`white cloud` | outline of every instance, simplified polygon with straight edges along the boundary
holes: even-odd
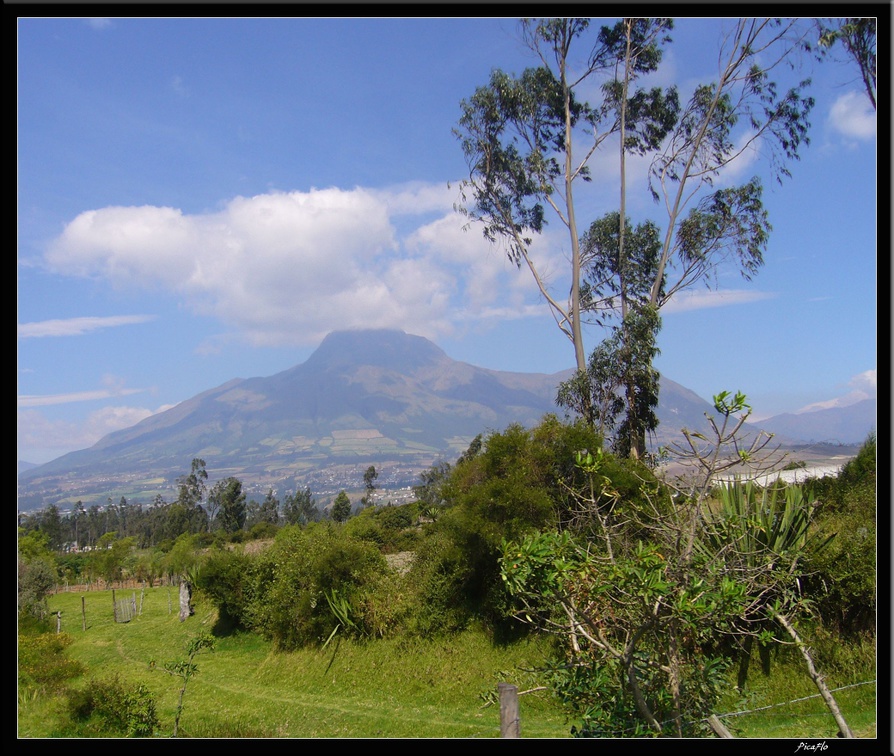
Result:
[[[832,106],[829,116],[829,123],[832,128],[845,136],[867,141],[875,137],[877,128],[876,119],[876,113],[865,94],[855,91],[851,91],[838,98]]]
[[[88,448],[109,433],[131,427],[147,417],[165,410],[166,406],[154,411],[143,408],[121,407],[105,407],[90,414],[85,422],[72,422],[65,420],[51,420],[38,410],[30,409],[17,412],[17,444],[19,458],[37,462],[46,461],[73,450]]]
[[[145,389],[125,388],[124,379],[119,376],[108,374],[102,376],[101,382],[104,388],[98,390],[52,395],[18,395],[18,407],[29,407],[55,405],[125,396],[143,392]]]
[[[145,389],[103,389],[99,390],[52,395],[21,395],[16,399],[19,407],[30,407],[45,406],[95,400],[140,393]]]
[[[662,312],[666,314],[752,303],[768,299],[774,298],[777,294],[766,292],[728,289],[724,290],[686,291],[677,294],[662,308]]]
[[[837,407],[846,407],[868,399],[877,397],[877,386],[876,369],[865,371],[854,376],[848,381],[847,385],[851,390],[843,395],[832,399],[811,404],[796,410],[795,414],[799,414]]]
[[[171,207],[111,207],[85,212],[70,222],[46,252],[45,261],[53,271],[64,274],[105,278],[116,287],[167,290],[196,312],[218,318],[243,339],[255,345],[316,344],[330,330],[357,327],[398,327],[432,337],[451,333],[455,324],[496,305],[519,311],[539,298],[528,271],[518,271],[474,229],[463,234],[464,218],[452,210],[456,188],[416,183],[385,190],[327,189],[234,198],[216,212],[190,215]],[[547,262],[549,245],[539,239],[536,253]]]
[[[877,379],[876,370],[872,369],[863,372],[855,376],[849,381],[849,385],[856,390],[863,391],[874,396],[877,389]]]
[[[83,317],[65,319],[58,319],[22,324],[18,325],[18,338],[37,338],[55,336],[72,336],[83,335],[99,329],[144,323],[155,319],[154,315],[133,315],[131,316]]]

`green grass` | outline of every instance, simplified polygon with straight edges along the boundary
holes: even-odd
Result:
[[[261,637],[246,632],[217,638],[215,650],[196,657],[199,673],[190,681],[184,700],[179,735],[197,738],[499,738],[500,726],[496,688],[502,680],[515,684],[521,693],[543,684],[531,670],[541,666],[549,650],[545,638],[496,647],[480,632],[470,631],[450,638],[433,641],[390,639],[366,643],[335,639],[326,647],[279,654]],[[145,591],[141,615],[125,625],[113,622],[111,592],[63,593],[49,598],[50,611],[62,611],[62,629],[74,639],[67,656],[85,665],[89,672],[71,683],[83,686],[90,676],[106,679],[116,674],[129,685],[146,684],[156,701],[162,736],[171,735],[181,680],[163,672],[161,664],[185,658],[187,640],[214,627],[217,611],[198,598],[195,615],[179,623],[176,588],[156,588]],[[754,662],[744,696],[731,689],[716,713],[753,712],[722,718],[737,738],[834,738],[838,728],[792,649],[775,656],[771,676],[765,677]],[[827,638],[817,644],[817,662],[831,689],[875,679],[873,645],[844,646]],[[19,691],[18,728],[19,738],[57,738],[74,736],[65,713],[64,698]],[[548,691],[534,691],[520,696],[521,736],[528,738],[568,738],[571,724]],[[876,738],[876,685],[868,684],[845,688],[834,694],[851,729],[860,738]],[[87,629],[82,630],[81,595],[85,601]],[[133,592],[118,590],[115,598],[129,598]]]
[[[446,640],[405,642],[395,639],[363,643],[335,639],[325,648],[278,653],[262,638],[246,632],[219,638],[214,651],[196,657],[199,673],[190,681],[185,695],[179,735],[189,737],[278,738],[421,738],[425,737],[468,738],[500,737],[499,705],[493,697],[499,682],[508,681],[524,690],[538,686],[528,670],[543,663],[548,645],[542,640],[495,647],[482,633],[468,632]],[[59,594],[49,599],[50,611],[63,611],[63,629],[75,639],[67,654],[86,665],[93,677],[110,677],[115,673],[130,684],[145,683],[155,698],[163,735],[171,735],[181,681],[159,669],[166,662],[184,658],[187,640],[201,632],[212,630],[217,613],[199,599],[195,614],[182,623],[178,619],[176,589],[170,589],[171,614],[168,610],[168,588],[146,590],[142,615],[125,625],[113,622],[111,591],[84,593],[88,630],[82,630],[81,594]],[[521,730],[523,737],[569,737],[570,725],[548,691],[538,691],[520,696]],[[69,737],[60,699],[20,700],[19,705],[19,737]],[[116,591],[116,598],[130,597],[131,591]]]
[[[815,685],[806,673],[801,656],[793,647],[789,646],[778,650],[771,663],[771,675],[764,675],[758,659],[752,659],[744,694],[731,690],[721,705],[719,714],[730,712],[747,712],[734,717],[724,717],[724,723],[738,737],[795,738],[836,738],[838,733],[838,726]],[[874,644],[853,642],[845,645],[835,638],[812,638],[811,646],[817,666],[823,675],[849,727],[857,738],[876,738],[877,693]]]

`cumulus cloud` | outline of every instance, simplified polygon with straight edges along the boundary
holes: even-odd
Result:
[[[868,140],[874,138],[876,134],[876,113],[865,94],[857,91],[851,91],[838,98],[832,106],[829,116],[829,123],[832,128],[845,136],[861,140]]]
[[[162,407],[154,411],[143,408],[121,407],[105,407],[90,414],[85,422],[72,422],[65,420],[51,420],[38,410],[30,409],[19,411],[17,419],[17,442],[20,458],[28,459],[36,454],[43,458],[48,454],[57,456],[75,449],[82,449],[90,447],[106,435],[112,432],[131,427],[145,418],[169,408]]]
[[[865,371],[854,376],[848,381],[847,386],[851,390],[841,396],[829,400],[813,403],[798,410],[794,414],[799,414],[837,407],[846,407],[868,399],[877,398],[877,386],[876,369]]]
[[[304,192],[276,192],[250,197],[236,197],[214,212],[191,215],[170,207],[109,207],[82,213],[69,223],[47,251],[44,259],[51,269],[62,274],[105,278],[115,286],[168,290],[196,313],[216,317],[250,343],[257,345],[312,345],[333,329],[360,327],[411,327],[415,333],[432,337],[451,333],[456,322],[500,304],[522,312],[537,297],[528,273],[518,271],[476,231],[462,232],[463,218],[453,211],[456,191],[440,185],[410,184],[389,190],[319,188]],[[548,263],[548,244],[538,253]]]
[[[18,325],[18,338],[37,338],[57,336],[72,336],[83,335],[100,329],[144,323],[155,319],[154,315],[132,315],[130,316],[84,317],[64,319],[58,319],[22,324]]]

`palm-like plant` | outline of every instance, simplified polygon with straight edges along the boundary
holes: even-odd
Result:
[[[765,674],[769,672],[769,642],[773,636],[770,629],[779,614],[783,613],[798,599],[800,558],[809,550],[815,552],[825,548],[835,535],[825,536],[810,531],[817,505],[812,496],[797,485],[784,486],[781,482],[762,488],[752,480],[735,479],[717,488],[718,502],[716,508],[705,511],[703,534],[697,548],[704,559],[722,559],[730,573],[738,580],[745,583],[750,597],[743,630],[745,635],[740,660],[738,688],[744,687],[755,637],[760,638],[759,650]]]

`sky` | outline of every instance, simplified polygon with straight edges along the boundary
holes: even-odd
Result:
[[[351,328],[395,328],[431,339],[454,359],[497,370],[550,373],[574,367],[573,345],[558,329],[533,280],[454,209],[468,168],[454,130],[462,103],[498,69],[517,75],[538,62],[521,42],[514,18],[22,18],[17,19],[17,359],[18,459],[42,464],[232,379],[272,375],[305,361],[329,331]],[[720,269],[716,291],[697,286],[663,308],[657,369],[707,400],[722,389],[747,393],[756,418],[850,403],[876,395],[878,182],[876,119],[853,65],[803,59],[799,77],[812,77],[811,142],[781,186],[770,180],[766,156],[756,149],[728,168],[721,181],[762,177],[772,231],[760,272],[749,282],[732,270]],[[682,96],[716,77],[718,41],[732,19],[679,17],[653,85],[678,85]],[[609,146],[593,157],[593,181],[578,193],[578,213],[585,223],[618,208],[617,155]],[[568,234],[554,218],[532,250],[560,295],[567,298]],[[645,163],[631,161],[628,209],[632,218],[663,220],[644,188]],[[594,326],[586,331],[588,350],[605,335]]]

